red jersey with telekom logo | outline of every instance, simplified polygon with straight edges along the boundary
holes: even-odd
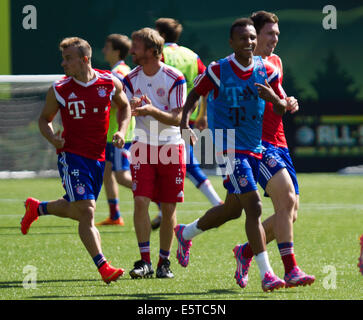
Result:
[[[93,69],[96,77],[87,83],[83,83],[72,77],[65,77],[58,81],[54,82],[53,86],[57,101],[61,106],[60,111],[64,130],[62,136],[65,140],[65,146],[61,149],[57,149],[57,154],[63,151],[73,153],[88,158],[101,161],[105,161],[105,150],[112,96],[115,92],[113,77],[109,71]]]
[[[282,116],[277,114],[273,111],[273,105],[267,101],[265,105],[265,110],[263,119],[262,140],[279,147],[283,147],[287,148],[287,142],[285,136],[282,118]],[[267,60],[279,69],[280,75],[279,79],[281,90],[283,91],[281,86],[283,77],[282,62],[278,55],[273,54],[265,59]]]

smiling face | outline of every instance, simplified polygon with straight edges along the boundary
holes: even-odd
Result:
[[[134,64],[141,65],[145,64],[145,63],[148,59],[150,56],[150,49],[145,49],[145,45],[143,41],[137,38],[133,38],[135,39],[132,39],[132,43],[130,51],[130,55],[132,56],[132,60]]]
[[[253,53],[257,45],[257,38],[256,31],[253,25],[248,25],[244,26],[238,26],[234,27],[231,37],[229,41],[230,45],[234,52],[236,60],[244,66],[248,66],[252,63]]]
[[[278,24],[276,23],[266,23],[261,29],[257,36],[257,40],[258,40],[256,51],[256,55],[260,55],[264,58],[271,55],[277,45],[280,33]]]

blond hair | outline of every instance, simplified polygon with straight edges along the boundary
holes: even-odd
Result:
[[[81,58],[85,56],[89,58],[90,59],[92,55],[92,49],[88,42],[85,40],[81,38],[77,37],[69,37],[65,38],[60,42],[59,47],[60,51],[62,51],[70,47],[75,47],[78,49],[79,55]]]
[[[136,40],[134,39],[140,40],[144,43],[145,49],[154,49],[154,56],[158,58],[162,57],[161,56],[164,44],[164,40],[157,31],[151,28],[146,27],[137,31],[134,31],[131,36],[132,40]]]

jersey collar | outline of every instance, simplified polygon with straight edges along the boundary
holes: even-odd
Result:
[[[113,69],[117,67],[117,66],[121,64],[125,64],[125,61],[123,60],[121,60],[117,62],[112,68]]]
[[[254,66],[254,61],[252,58],[252,62],[249,66],[245,67],[240,64],[236,59],[235,57],[235,53],[234,53],[228,57],[230,57],[230,58],[236,66],[244,72],[245,72],[252,69]]]
[[[78,80],[73,77],[72,77],[75,82],[80,85],[84,87],[88,87],[92,85],[98,80],[99,76],[97,71],[93,69],[93,70],[95,74],[95,78],[94,78],[88,82],[86,83]]]
[[[176,47],[179,45],[177,43],[167,42],[163,44],[165,45],[163,46],[172,46]]]

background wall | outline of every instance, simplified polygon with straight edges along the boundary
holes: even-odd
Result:
[[[361,33],[363,29],[363,4],[359,1],[316,1],[310,0],[293,4],[289,1],[226,1],[222,2],[213,0],[205,1],[160,1],[140,0],[132,2],[111,0],[49,1],[40,0],[36,1],[12,0],[10,8],[10,40],[11,55],[9,74],[57,74],[62,73],[60,53],[57,48],[60,40],[68,36],[79,36],[88,40],[94,49],[93,67],[108,68],[103,60],[102,49],[105,37],[111,33],[122,33],[130,36],[133,31],[146,26],[153,27],[153,22],[162,15],[178,19],[185,28],[179,43],[192,49],[198,53],[205,64],[227,55],[231,52],[228,42],[229,28],[234,19],[243,16],[249,16],[252,12],[260,10],[273,11],[279,16],[281,36],[276,53],[280,55],[284,64],[284,88],[288,94],[299,98],[301,109],[297,115],[285,117],[285,126],[291,151],[298,171],[333,171],[348,165],[361,164],[363,160],[363,115],[363,73]],[[328,4],[337,7],[337,30],[324,30],[322,23],[325,16],[322,12],[323,7]],[[22,12],[24,5],[33,5],[37,10],[37,29],[24,29],[22,23],[25,16]]]

